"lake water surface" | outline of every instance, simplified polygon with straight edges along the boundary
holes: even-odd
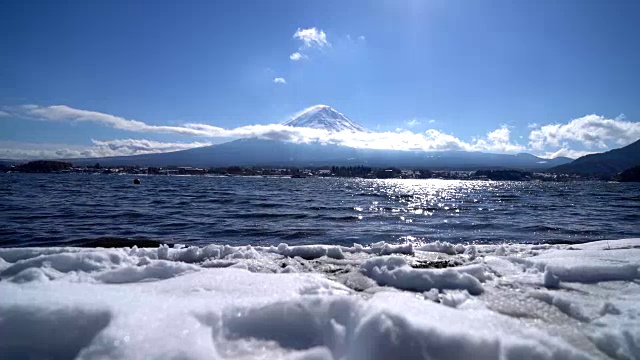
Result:
[[[133,185],[133,176],[64,174],[1,174],[0,179],[0,246],[86,245],[89,239],[115,238],[123,240],[144,239],[169,243],[198,244],[222,243],[234,245],[253,244],[304,243],[341,244],[414,241],[443,241],[467,243],[522,242],[578,242],[640,236],[640,184],[595,182],[554,183],[435,180],[382,180],[315,178],[292,179],[286,178],[144,176],[141,185]]]

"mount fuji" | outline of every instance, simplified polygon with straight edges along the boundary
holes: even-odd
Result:
[[[275,140],[267,140],[255,138],[244,138],[220,144],[173,152],[103,158],[79,159],[68,159],[74,164],[93,164],[98,162],[102,165],[177,166],[214,167],[237,166],[281,166],[314,167],[338,165],[365,165],[375,167],[390,167],[444,169],[478,169],[497,168],[544,169],[570,162],[569,158],[544,159],[528,154],[496,154],[477,152],[453,151],[411,151],[362,149],[332,144],[310,143],[297,143]],[[371,132],[328,105],[315,105],[304,110],[282,124],[287,126],[320,129],[332,132],[349,131],[353,133]]]
[[[300,112],[289,120],[282,124],[285,125],[295,127],[302,127],[327,130],[337,132],[341,131],[364,132],[370,132],[366,128],[356,123],[343,114],[328,105],[314,105]]]

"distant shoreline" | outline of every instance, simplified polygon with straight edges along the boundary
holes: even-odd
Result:
[[[551,181],[558,182],[594,180],[609,181],[616,180],[616,176],[605,176],[601,174],[586,176],[539,171],[530,171],[518,169],[479,169],[475,170],[463,169],[459,170],[449,169],[434,170],[422,168],[378,167],[360,166],[320,166],[298,167],[275,167],[267,166],[245,167],[237,166],[206,168],[179,166],[156,167],[138,166],[113,166],[103,167],[97,163],[93,166],[75,166],[69,162],[51,161],[33,161],[25,164],[5,166],[0,166],[0,173],[65,173],[98,174],[110,175],[111,174],[189,176],[187,175],[234,177],[238,176],[251,177],[286,177],[302,178],[313,177],[332,178],[395,179],[430,179],[463,180],[522,181]]]

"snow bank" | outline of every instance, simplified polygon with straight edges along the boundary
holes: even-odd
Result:
[[[313,276],[254,274],[234,268],[203,271],[168,280],[170,282],[140,283],[133,287],[103,286],[98,290],[95,284],[67,283],[52,287],[51,283],[20,289],[14,283],[0,288],[0,293],[6,301],[0,304],[0,333],[3,337],[0,353],[1,358],[44,357],[92,359],[103,358],[186,358],[197,359],[246,357],[273,358],[379,359],[402,358],[463,359],[473,358],[501,359],[520,359],[523,354],[532,354],[541,359],[585,359],[589,357],[565,342],[548,337],[542,332],[525,328],[515,320],[483,310],[461,311],[403,294],[380,293],[367,300],[349,294],[347,290]]]
[[[640,359],[640,284],[637,271],[640,258],[640,238],[618,242],[569,245],[450,246],[442,243],[416,246],[408,244],[395,245],[382,243],[367,247],[320,246],[236,247],[227,246],[100,249],[56,248],[0,249],[0,358],[107,359],[175,358],[190,359],[266,358],[271,359],[499,359]],[[434,268],[444,263],[448,268]]]

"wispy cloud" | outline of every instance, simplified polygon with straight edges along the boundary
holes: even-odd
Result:
[[[11,115],[8,112],[0,110],[0,117],[7,117]]]
[[[434,119],[424,120],[420,120],[416,118],[412,118],[412,119],[405,121],[404,123],[408,128],[412,128],[420,125],[427,124],[433,124],[437,121]]]
[[[608,119],[602,116],[593,114],[572,120],[565,124],[557,124],[545,125],[531,131],[529,135],[529,146],[535,150],[544,150],[550,148],[567,148],[569,143],[576,143],[591,148],[596,148],[600,150],[608,148],[608,143],[614,143],[620,146],[626,145],[640,138],[640,122],[633,122],[625,121],[623,117],[619,117],[615,119]]]
[[[285,84],[287,83],[285,79],[281,77],[278,77],[274,78],[273,82],[276,84]]]
[[[0,141],[0,158],[21,160],[44,159],[63,159],[125,156],[176,151],[211,145],[213,143],[207,142],[162,142],[143,139],[121,139],[106,141],[92,140],[93,145],[88,146],[61,144],[41,144],[10,141]]]
[[[297,39],[303,42],[303,46],[307,48],[316,47],[320,47],[331,46],[327,39],[326,33],[322,30],[313,27],[305,29],[298,28],[292,38]]]
[[[186,126],[166,126],[150,125],[141,121],[133,120],[100,112],[77,109],[64,105],[56,105],[43,107],[35,105],[24,105],[10,108],[4,108],[13,115],[34,119],[54,121],[81,122],[91,122],[98,123],[122,130],[138,132],[169,133],[197,136],[208,136],[208,134],[199,130],[193,129]]]
[[[308,56],[303,54],[299,52],[294,52],[289,56],[290,60],[295,61],[303,60],[308,59]]]
[[[111,153],[115,155],[108,156],[143,154],[163,152],[170,152],[212,145],[212,142],[163,142],[144,139],[134,139],[130,138],[128,139],[106,140],[107,141],[96,140],[92,139],[93,147],[94,151],[105,153]]]
[[[345,37],[348,42],[364,42],[366,41],[366,37],[362,35],[355,37],[355,38],[353,37],[349,34],[348,33]]]
[[[405,123],[409,128],[419,125],[421,125],[421,121],[418,121],[420,120],[413,118],[415,119],[408,120],[410,121],[405,121]]]
[[[596,153],[593,151],[587,151],[573,150],[566,148],[562,148],[556,151],[546,152],[540,155],[540,157],[551,159],[559,157],[566,157],[574,159],[581,157],[586,155]]]

